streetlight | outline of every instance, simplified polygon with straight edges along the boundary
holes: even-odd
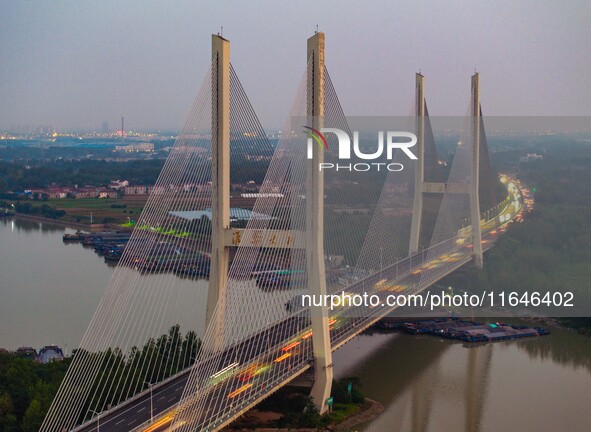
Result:
[[[97,415],[97,432],[99,432],[100,428],[100,413],[97,412],[93,410],[90,410],[90,412]]]
[[[153,384],[149,382],[145,381],[144,380],[144,384],[148,384],[150,391],[150,405],[151,423],[153,423],[153,397],[152,399],[153,391]]]

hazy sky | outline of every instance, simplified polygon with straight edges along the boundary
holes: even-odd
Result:
[[[591,115],[591,3],[584,1],[297,1],[200,2],[194,1],[100,1],[0,1],[0,129],[26,124],[46,124],[58,128],[99,128],[105,119],[115,129],[124,114],[127,129],[168,128],[176,131],[181,127],[210,63],[211,33],[217,33],[223,24],[224,36],[231,40],[232,62],[265,128],[279,128],[285,121],[306,62],[306,40],[317,27],[326,33],[326,62],[346,115],[409,115],[412,105],[415,73],[420,68],[425,76],[430,115],[464,115],[468,108],[470,76],[476,67],[481,74],[482,106],[485,115]]]

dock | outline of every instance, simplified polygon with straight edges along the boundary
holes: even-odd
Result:
[[[456,318],[437,318],[403,323],[397,322],[396,325],[388,321],[384,321],[377,324],[377,327],[383,329],[400,329],[409,334],[427,334],[444,338],[460,340],[466,342],[487,342],[516,339],[542,336],[550,333],[547,329],[540,327],[529,327],[521,325],[513,325],[500,322],[483,324],[478,322]]]

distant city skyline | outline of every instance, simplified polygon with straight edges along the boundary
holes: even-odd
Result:
[[[591,6],[583,1],[464,2],[316,2],[280,3],[268,1],[250,3],[247,9],[225,2],[210,4],[183,1],[171,3],[58,1],[52,2],[2,2],[0,11],[0,130],[26,125],[51,127],[58,130],[105,130],[104,121],[115,131],[124,115],[127,130],[180,130],[210,64],[211,34],[224,29],[224,37],[230,38],[233,64],[265,129],[282,129],[305,67],[306,40],[317,28],[326,33],[326,63],[347,115],[409,115],[413,109],[414,73],[420,69],[426,77],[426,94],[431,115],[465,115],[468,107],[471,75],[475,68],[481,73],[483,110],[486,116],[546,115],[561,116],[591,116],[591,57],[587,54],[591,36],[587,24],[591,18]]]

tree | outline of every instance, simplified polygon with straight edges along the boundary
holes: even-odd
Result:
[[[8,414],[4,416],[0,416],[0,430],[4,431],[5,432],[15,432],[20,431],[17,418],[12,414]]]
[[[14,410],[12,402],[12,399],[9,394],[3,392],[0,396],[0,430],[8,432],[11,431],[17,431],[19,430],[17,418],[14,414]]]
[[[23,418],[23,432],[34,432],[38,431],[43,421],[45,413],[42,408],[41,404],[37,399],[33,399],[27,409]]]

